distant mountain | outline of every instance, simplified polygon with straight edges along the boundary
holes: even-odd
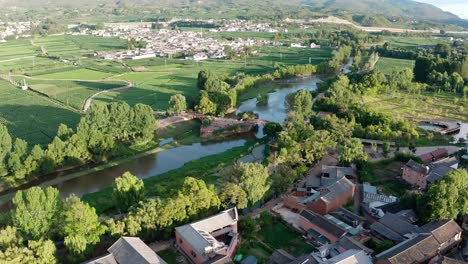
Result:
[[[417,2],[418,1],[404,0],[360,0],[356,1],[350,0],[302,0],[303,4],[307,5],[316,10],[343,11],[347,11],[360,14],[379,14],[387,16],[396,16],[400,17],[424,19],[424,20],[440,22],[451,22],[458,21],[463,22],[463,19],[449,12],[444,11],[441,9],[430,4]]]
[[[153,7],[164,6],[190,6],[205,7],[214,12],[218,9],[227,8],[239,8],[239,11],[246,7],[251,12],[253,12],[252,7],[258,6],[258,12],[263,12],[268,11],[269,7],[287,6],[288,8],[305,9],[318,13],[337,13],[345,15],[382,15],[386,17],[400,17],[406,19],[411,19],[460,25],[468,28],[468,21],[464,20],[453,14],[442,10],[432,5],[410,0],[76,0],[72,1],[68,0],[0,0],[0,6],[12,6],[36,8],[41,7],[51,8],[60,6],[75,7],[90,7],[88,8],[103,6],[109,7],[116,6],[129,6],[136,7],[149,6]]]

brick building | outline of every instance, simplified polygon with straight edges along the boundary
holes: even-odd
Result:
[[[345,205],[348,201],[354,197],[355,185],[351,181],[344,177],[339,180],[331,185],[326,187],[319,188],[320,196],[316,199],[312,201],[309,201],[306,205],[308,209],[320,214],[324,215],[341,207]]]
[[[460,244],[462,240],[461,235],[462,230],[458,224],[452,220],[447,220],[443,221],[433,221],[419,228],[419,233],[411,238],[377,255],[375,263],[378,264],[390,264],[411,263],[416,264],[423,263],[427,263],[437,258],[441,255],[445,254]]]
[[[177,248],[184,254],[191,263],[199,264],[211,262],[225,263],[230,261],[238,244],[238,238],[237,223],[239,218],[236,207],[225,211],[216,215],[197,222],[178,227],[175,230]]]
[[[312,212],[308,210],[303,210],[300,214],[299,224],[300,228],[304,230],[307,234],[307,235],[324,244],[327,243],[335,243],[339,240],[346,235],[347,231],[342,228],[336,224],[330,221],[324,217],[316,213]]]

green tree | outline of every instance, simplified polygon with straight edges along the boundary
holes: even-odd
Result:
[[[62,123],[59,126],[57,133],[57,137],[64,141],[68,140],[73,134],[73,129],[70,128],[66,125]]]
[[[70,250],[74,258],[81,259],[87,251],[100,241],[100,237],[105,231],[105,227],[99,223],[98,216],[94,208],[83,202],[76,196],[72,195],[66,199],[63,204],[63,210],[60,219],[61,234],[65,238],[64,242],[66,247]]]
[[[24,162],[27,156],[28,149],[27,142],[21,139],[17,138],[16,137],[14,144],[13,150],[10,154],[8,158],[7,165],[8,171],[12,174],[17,178],[23,178],[26,174],[27,171],[24,165]]]
[[[248,205],[248,201],[246,192],[239,186],[233,183],[229,182],[225,182],[222,186],[220,192],[219,198],[224,208],[227,208],[231,206],[235,206],[239,209],[243,209],[247,207]]]
[[[45,190],[38,187],[33,187],[24,191],[18,191],[12,201],[14,206],[12,214],[12,218],[14,225],[20,229],[22,233],[36,239],[45,238],[53,234],[53,227],[57,225],[58,216],[61,210],[61,203],[58,190],[48,186]]]
[[[248,239],[254,236],[256,229],[257,224],[255,220],[255,219],[252,218],[248,216],[242,216],[239,220],[239,230],[243,238]]]
[[[112,193],[116,206],[123,211],[127,211],[129,207],[136,204],[141,201],[145,198],[144,182],[133,175],[129,172],[125,172],[123,175],[115,179]]]
[[[305,116],[308,116],[312,111],[312,95],[310,91],[303,89],[301,90],[300,90],[295,93],[288,95],[287,99],[288,107],[289,105],[289,110],[292,111],[300,113]]]
[[[203,96],[200,101],[198,105],[195,108],[196,111],[201,114],[206,115],[211,115],[215,114],[217,109],[217,105],[211,101],[208,97]]]
[[[272,138],[276,138],[283,128],[282,128],[281,124],[280,124],[276,122],[268,122],[263,128],[263,133],[269,137]]]
[[[133,126],[134,126],[132,130],[134,135],[133,140],[136,143],[140,144],[145,143],[151,141],[154,137],[154,132],[157,128],[157,122],[155,118],[153,109],[148,105],[138,103],[134,106],[132,110],[133,110],[133,118],[132,122]]]
[[[10,152],[11,151],[12,143],[12,139],[8,131],[7,127],[2,124],[0,124],[0,172],[3,168],[5,159]]]
[[[268,168],[258,163],[244,163],[240,162],[226,169],[224,172],[225,181],[230,182],[236,185],[246,193],[247,200],[249,201],[250,205],[252,205],[261,200],[270,188],[271,184],[269,177]]]
[[[189,203],[186,208],[187,216],[192,217],[211,209],[218,209],[220,205],[220,201],[217,195],[214,185],[208,185],[202,180],[197,179],[192,177],[185,177],[181,190],[181,194],[188,199]]]
[[[338,146],[339,160],[341,164],[348,165],[356,161],[366,161],[367,159],[367,155],[364,151],[363,149],[363,145],[360,140],[361,139],[356,138],[352,138],[347,140],[343,141],[345,143]]]
[[[18,233],[17,229],[13,227],[7,226],[6,228],[0,231],[0,263],[10,263],[12,264],[21,263],[56,264],[55,252],[56,250],[54,243],[49,240],[29,240],[26,248],[23,244],[23,239]]]
[[[172,113],[179,114],[186,111],[187,107],[186,103],[186,99],[183,95],[179,94],[178,94],[171,96],[169,101],[170,107],[168,110],[169,113]]]
[[[465,187],[468,186],[468,172],[464,169],[459,169],[450,172],[441,180],[431,185],[427,193],[429,212],[428,220],[439,220],[452,219],[456,218],[460,214],[465,216],[468,212],[468,189]]]

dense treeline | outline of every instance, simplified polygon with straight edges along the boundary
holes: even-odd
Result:
[[[345,30],[337,32],[332,31],[320,30],[313,34],[313,36],[310,40],[310,43],[321,43],[324,39],[328,40],[329,45],[338,47],[341,46],[350,46],[353,48],[357,48],[365,44],[370,43],[377,43],[382,41],[382,35],[371,35],[366,32],[362,31],[354,30]]]
[[[429,89],[436,92],[441,91],[461,94],[467,97],[468,93],[468,58],[465,52],[453,48],[447,44],[438,44],[433,47],[427,47],[419,51],[406,50],[402,49],[392,49],[387,43],[382,47],[377,47],[375,50],[382,56],[403,59],[411,59],[415,60],[415,65],[413,69],[414,81],[426,84]]]
[[[354,137],[386,140],[393,140],[400,139],[408,140],[418,138],[418,134],[414,125],[409,122],[397,119],[388,114],[377,112],[362,104],[358,95],[373,92],[377,92],[385,87],[388,87],[386,77],[381,73],[375,71],[358,77],[352,83],[347,76],[341,75],[337,77],[335,81],[331,83],[325,97],[319,99],[314,106],[316,110],[330,112],[334,113],[338,117],[354,123],[353,133]]]
[[[43,175],[52,172],[58,168],[80,165],[91,162],[102,162],[125,154],[129,146],[147,143],[153,139],[156,122],[151,107],[141,104],[137,104],[132,107],[125,103],[112,103],[107,105],[101,104],[93,105],[87,115],[82,117],[75,131],[63,124],[59,126],[57,134],[53,141],[44,148],[37,144],[29,149],[27,142],[18,138],[13,141],[5,126],[0,125],[0,144],[2,148],[0,155],[0,169],[8,173],[3,179],[11,183],[21,183],[29,180],[34,176]]]
[[[457,56],[448,54],[444,57],[439,55],[428,54],[417,56],[414,69],[414,75],[415,81],[426,83],[433,86],[437,89],[441,89],[448,92],[463,93],[464,86],[468,79],[468,58],[464,55]]]
[[[330,61],[317,66],[313,65],[286,65],[278,66],[272,74],[267,74],[256,76],[252,76],[241,73],[231,77],[222,75],[217,75],[209,71],[203,70],[198,73],[197,85],[200,90],[200,97],[194,108],[198,112],[202,114],[224,116],[228,110],[236,106],[237,102],[237,96],[249,89],[253,89],[256,87],[269,81],[304,76],[309,76],[318,73],[333,73],[339,70],[350,58],[352,51],[351,47],[347,46],[342,46],[332,52],[332,57]]]
[[[121,202],[126,200],[128,215],[123,219],[118,221],[110,220],[106,223],[109,228],[109,234],[118,237],[123,235],[140,236],[153,239],[159,236],[167,236],[172,234],[172,228],[179,225],[208,216],[216,212],[221,208],[227,208],[231,206],[236,206],[240,209],[253,205],[262,199],[270,188],[270,183],[268,169],[261,164],[251,163],[237,163],[220,171],[223,176],[219,195],[214,185],[207,185],[203,180],[190,177],[185,178],[180,188],[162,197],[145,199],[144,183],[128,173],[117,179],[113,189],[113,195],[117,207],[121,208]]]
[[[83,260],[86,255],[92,251],[94,247],[100,240],[106,229],[99,221],[95,209],[84,203],[80,199],[73,195],[65,199],[61,200],[57,189],[50,187],[43,189],[39,187],[34,187],[25,191],[18,191],[12,200],[13,208],[10,213],[10,217],[5,225],[0,231],[0,263],[57,263],[56,255],[56,244],[52,241],[62,241],[67,251],[67,262],[75,263]]]
[[[108,217],[106,221],[99,220],[94,208],[83,202],[74,195],[62,200],[57,189],[50,187],[43,189],[36,187],[17,193],[13,199],[13,207],[5,219],[2,219],[0,231],[0,263],[58,263],[58,255],[68,263],[77,263],[82,261],[92,253],[96,245],[102,241],[106,243],[112,242],[124,235],[138,236],[144,239],[152,239],[171,236],[174,227],[203,218],[218,212],[220,208],[235,206],[241,209],[255,204],[266,196],[272,184],[268,169],[260,163],[236,163],[231,166],[225,167],[219,173],[223,175],[219,191],[214,185],[206,184],[203,180],[190,177],[186,177],[179,188],[156,198],[147,198],[144,182],[128,172],[116,179],[111,193],[116,208],[126,215],[118,220]]]

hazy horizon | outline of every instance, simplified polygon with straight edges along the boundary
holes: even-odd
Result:
[[[426,3],[431,4],[440,8],[445,11],[451,12],[452,13],[464,19],[468,19],[468,1],[466,0],[415,0],[418,2]]]

